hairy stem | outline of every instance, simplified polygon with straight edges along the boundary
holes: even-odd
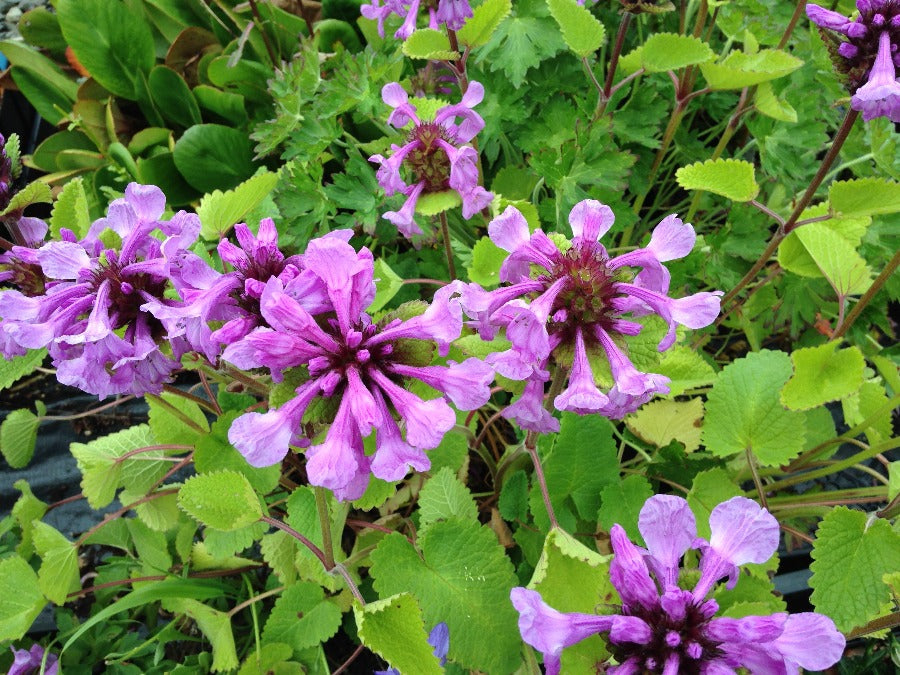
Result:
[[[449,227],[446,215],[446,212],[441,212],[439,216],[448,268],[450,279],[453,280],[457,278],[456,268],[453,259]]]

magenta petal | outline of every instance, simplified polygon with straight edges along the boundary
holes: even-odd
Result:
[[[161,189],[153,185],[143,185],[133,182],[126,187],[125,198],[139,219],[144,222],[156,221],[164,214],[166,198]]]
[[[46,244],[39,249],[36,254],[42,269],[47,276],[56,279],[77,279],[80,271],[89,267],[91,262],[88,254],[80,244],[64,241],[54,241]]]
[[[816,4],[808,3],[805,8],[808,18],[815,24],[820,27],[835,30],[840,30],[850,22],[849,18],[838,13],[824,8]]]
[[[394,108],[408,102],[408,93],[403,89],[399,83],[393,82],[385,85],[382,89],[382,100],[388,105]]]
[[[629,611],[637,611],[641,608],[652,611],[659,605],[659,592],[651,577],[644,558],[644,552],[632,543],[621,526],[616,524],[609,530],[614,556],[610,564],[610,579],[622,598],[623,606]]]
[[[416,378],[447,395],[457,408],[464,410],[474,410],[485,404],[490,397],[490,386],[494,378],[494,370],[487,364],[475,358],[471,358],[459,364],[452,364],[446,367],[439,366],[416,367],[399,364],[393,366],[392,370],[406,377]]]
[[[412,469],[418,471],[427,471],[431,465],[430,461],[422,450],[414,447],[403,440],[399,428],[391,417],[382,397],[379,393],[376,398],[381,409],[383,423],[378,429],[376,439],[376,452],[371,465],[372,473],[379,478],[388,481],[399,481]]]
[[[778,546],[779,536],[779,526],[777,520],[767,511],[754,501],[744,497],[735,497],[716,506],[711,512],[709,521],[711,530],[710,547],[734,565],[741,565],[747,563],[764,563],[774,554]]]
[[[609,207],[596,200],[588,199],[580,202],[574,206],[569,215],[569,222],[572,228],[575,239],[583,239],[590,242],[595,242],[611,228],[615,219],[615,215]]]
[[[694,246],[696,238],[693,227],[689,223],[685,223],[673,213],[664,219],[654,228],[650,242],[647,248],[652,251],[660,262],[683,258],[690,253]]]
[[[657,573],[662,575],[661,581],[666,588],[677,585],[679,561],[684,554],[691,546],[696,536],[696,524],[694,516],[685,499],[671,495],[655,495],[646,501],[640,512],[638,526],[642,536],[653,559],[658,565]]]
[[[558,432],[560,428],[559,421],[543,407],[544,382],[536,378],[528,380],[521,396],[501,412],[504,418],[513,420],[524,429],[544,433],[551,433]]]
[[[356,424],[350,414],[350,405],[345,397],[341,403],[335,418],[322,443],[310,447],[306,453],[307,460],[306,468],[310,483],[336,490],[346,487],[356,479],[361,462],[366,462],[362,447],[362,440]]]
[[[808,670],[821,671],[837,663],[842,657],[846,643],[844,636],[837,630],[834,623],[829,617],[816,613],[800,613],[788,616],[782,634],[774,640],[774,645],[787,661]]]
[[[866,83],[857,89],[851,100],[851,107],[855,110],[862,111],[864,120],[869,121],[877,117],[886,117],[894,122],[900,122],[900,83],[896,78],[896,71],[891,52],[891,41],[889,31],[883,31],[880,36],[878,53]]]
[[[229,442],[237,448],[252,467],[264,467],[279,463],[288,452],[290,441],[295,431],[290,419],[280,410],[273,410],[266,413],[249,412],[234,420],[228,432]]]
[[[488,224],[488,231],[491,241],[502,249],[511,252],[528,243],[530,234],[527,222],[523,215],[513,206],[508,206],[505,210]]]
[[[678,323],[692,329],[702,328],[711,324],[716,318],[720,311],[720,302],[721,291],[714,292],[701,292],[682,298],[676,299],[671,302],[670,308],[672,319]]]
[[[785,613],[778,613],[768,616],[750,616],[737,619],[726,617],[712,618],[706,628],[707,635],[718,642],[745,643],[763,643],[772,641],[782,634],[787,616]]]
[[[577,327],[573,365],[569,374],[569,382],[567,388],[560,393],[554,400],[554,406],[559,410],[566,410],[581,414],[596,413],[609,403],[609,399],[597,387],[594,382],[594,377],[587,356],[581,329]]]

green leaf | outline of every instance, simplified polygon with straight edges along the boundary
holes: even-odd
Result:
[[[840,341],[834,341],[815,347],[796,349],[791,355],[794,373],[781,391],[781,401],[788,408],[794,410],[805,410],[816,407],[830,401],[844,398],[857,391],[863,383],[863,374],[865,362],[862,352],[855,346],[836,351]]]
[[[491,672],[511,672],[518,666],[521,643],[516,625],[517,614],[509,602],[509,592],[517,582],[511,562],[497,542],[496,536],[488,527],[453,519],[434,523],[417,539],[422,551],[421,556],[402,534],[394,533],[385,538],[371,555],[374,586],[382,598],[409,591],[420,602],[427,626],[432,626],[442,621],[446,622],[451,636],[449,658],[463,667]]]
[[[502,21],[511,13],[512,7],[511,0],[487,0],[473,10],[473,16],[468,19],[461,29],[457,33],[457,39],[461,45],[471,48],[483,46],[488,42]]]
[[[261,646],[258,650],[251,650],[247,655],[237,675],[259,675],[263,673],[267,675],[303,675],[309,671],[301,664],[291,660],[293,656],[293,651],[290,646],[282,643],[273,643]]]
[[[43,48],[58,54],[64,53],[67,44],[61,32],[58,21],[57,16],[43,7],[37,7],[26,12],[19,21],[18,28],[26,43]]]
[[[477,521],[478,511],[469,491],[459,480],[450,468],[445,467],[434,475],[426,482],[419,495],[419,514],[423,528],[435,522],[452,518],[458,518],[462,520]]]
[[[31,373],[41,365],[47,353],[45,349],[38,349],[36,350],[30,350],[24,355],[0,360],[0,390],[5,389],[21,378]]]
[[[373,301],[370,305],[367,310],[371,315],[383,308],[399,292],[403,285],[403,279],[393,271],[383,258],[378,258],[374,264],[374,275],[376,286],[376,293]]]
[[[354,607],[359,637],[363,644],[381,657],[400,673],[412,673],[424,675],[439,675],[444,672],[427,641],[427,635],[420,608],[415,597],[406,593],[401,593],[385,599],[370,603],[362,608]]]
[[[126,520],[129,533],[139,560],[145,565],[160,571],[166,571],[170,569],[173,562],[168,550],[167,540],[163,533],[150,528],[140,520],[134,518]]]
[[[144,502],[135,506],[135,511],[139,519],[148,527],[159,532],[167,532],[178,526],[181,517],[181,513],[177,505],[177,494],[166,494]],[[129,500],[125,490],[119,495],[125,503],[136,501],[144,495],[139,494]],[[167,488],[172,485],[167,484]]]
[[[484,287],[493,286],[500,283],[499,274],[500,268],[508,253],[494,244],[486,235],[476,242],[472,250],[472,263],[467,269],[470,280]]]
[[[525,72],[567,48],[552,18],[547,16],[548,12],[544,2],[525,3],[520,0],[513,8],[513,13],[501,22],[491,39],[479,52],[479,57],[491,64],[491,71],[502,70],[513,86],[518,89],[525,82]]]
[[[547,0],[551,14],[558,24],[562,32],[563,38],[570,50],[580,57],[585,58],[599,49],[605,38],[605,29],[602,23],[591,14],[585,7],[580,5],[574,0]]]
[[[202,198],[197,213],[201,221],[201,236],[208,240],[218,240],[224,237],[233,225],[241,221],[261,203],[271,193],[278,181],[278,174],[266,171],[250,178],[231,190],[214,190]]]
[[[21,531],[20,541],[16,547],[16,552],[27,560],[33,552],[33,540],[34,522],[40,520],[47,511],[47,504],[35,497],[29,485],[23,478],[14,483],[13,487],[21,492],[22,496],[17,499],[11,510],[12,515],[16,520]]]
[[[784,352],[764,350],[734,361],[723,369],[708,396],[703,433],[704,444],[715,456],[726,457],[747,450],[751,450],[763,466],[776,466],[791,460],[803,450],[806,433],[805,418],[802,414],[784,409],[779,399],[779,392],[792,374],[790,359]]]
[[[39,586],[45,597],[55,604],[62,605],[67,602],[67,594],[80,588],[80,575],[78,563],[78,551],[74,543],[70,542],[65,536],[47,523],[36,521],[34,525],[34,546],[42,561],[38,574]]]
[[[732,474],[720,468],[714,468],[697,474],[687,497],[688,503],[696,519],[698,536],[709,539],[710,534],[709,517],[713,509],[719,504],[733,497],[742,495],[740,488],[734,484]]]
[[[708,363],[694,350],[687,346],[681,345],[675,345],[664,353],[658,364],[654,367],[654,371],[668,377],[673,381],[669,384],[670,396],[677,396],[690,389],[711,385],[715,379],[716,374],[712,366]]]
[[[297,580],[297,570],[294,562],[297,552],[297,542],[284,531],[279,530],[271,534],[264,535],[260,542],[260,549],[262,557],[268,566],[277,576],[280,582],[286,586],[291,586]]]
[[[416,204],[415,212],[422,215],[431,216],[436,215],[449,210],[458,206],[462,203],[459,193],[454,190],[444,190],[446,191],[429,193],[421,195]]]
[[[753,54],[748,54],[738,50],[733,51],[719,63],[704,63],[699,66],[710,88],[716,90],[740,89],[766,82],[786,76],[803,65],[803,61],[783,51],[775,49],[765,49]]]
[[[241,414],[235,410],[221,416],[214,422],[211,433],[205,435],[196,440],[194,458],[195,468],[198,473],[209,473],[225,469],[242,474],[257,492],[265,494],[273,490],[278,484],[281,473],[280,464],[259,468],[249,465],[240,452],[231,445],[227,436],[231,423]]]
[[[507,521],[519,520],[525,523],[528,513],[528,478],[524,471],[520,469],[511,474],[503,485],[498,503],[498,508],[501,515]]]
[[[40,418],[27,409],[19,409],[9,413],[0,425],[0,451],[10,466],[15,469],[26,467],[33,457]]]
[[[33,73],[57,90],[70,102],[76,101],[78,86],[75,81],[66,76],[60,67],[50,59],[31,47],[27,46],[20,41],[6,40],[0,42],[0,50],[13,66],[24,68]]]
[[[315,583],[302,581],[293,584],[285,590],[276,602],[266,622],[262,637],[263,644],[282,643],[290,645],[295,653],[323,642],[333,636],[341,625],[341,611],[336,605],[325,600],[323,589]]]
[[[776,120],[793,123],[798,122],[798,116],[796,110],[786,100],[778,98],[775,94],[771,84],[767,82],[763,82],[758,86],[754,102],[756,109],[763,114]]]
[[[72,104],[71,100],[61,91],[30,68],[19,66],[12,66],[11,71],[12,79],[17,87],[38,113],[50,124],[57,125],[64,119]]]
[[[182,76],[170,68],[164,65],[157,65],[150,72],[148,79],[149,92],[153,102],[160,111],[165,120],[183,128],[187,128],[202,121],[200,112],[196,99]]]
[[[640,51],[642,67],[648,72],[665,72],[710,61],[715,58],[715,54],[706,43],[696,37],[666,33],[657,33],[647,39]]]
[[[829,201],[833,212],[839,216],[858,216],[884,214],[895,214],[900,212],[900,183],[880,178],[871,177],[861,179],[842,181],[834,181],[829,188]]]
[[[637,527],[638,515],[645,502],[654,494],[649,482],[642,476],[636,475],[629,475],[619,482],[604,487],[600,494],[601,502],[597,519],[599,524],[608,532],[613,524],[618,524],[625,529],[631,539],[636,542],[642,541]]]
[[[629,429],[643,440],[659,447],[664,447],[674,440],[681,442],[685,447],[685,451],[690,452],[697,449],[700,443],[703,414],[703,401],[699,398],[693,398],[688,401],[659,400],[644,405],[635,413],[626,417],[626,423]]]
[[[205,415],[197,403],[178,395],[164,391],[159,397],[148,397],[149,417],[149,423],[150,429],[159,444],[174,445],[192,445],[203,435],[188,424],[168,406],[171,406],[206,432],[210,429]]]
[[[79,238],[85,237],[92,222],[87,196],[82,177],[77,177],[64,185],[54,204],[50,222],[50,228],[51,236],[58,240],[61,228],[66,228],[72,231]]]
[[[801,276],[814,277],[825,277],[838,293],[845,296],[863,293],[872,285],[872,273],[865,261],[857,252],[853,244],[830,224],[817,222],[804,225],[794,230],[780,245],[778,257],[779,262],[785,269]]]
[[[155,54],[153,37],[149,26],[140,12],[135,12],[123,3],[104,0],[60,0],[55,4],[62,33],[80,62],[102,86],[115,95],[136,101],[138,90],[137,80],[140,74],[148,74],[155,62]]]
[[[239,664],[230,617],[228,613],[216,610],[196,600],[188,598],[173,598],[164,600],[163,605],[167,611],[187,616],[194,620],[199,628],[211,643],[213,656],[212,671],[223,671],[235,669]]]
[[[718,159],[699,162],[680,168],[676,172],[676,180],[681,187],[691,190],[702,190],[721,195],[733,201],[744,202],[751,200],[759,193],[759,187],[756,182],[754,166],[750,162],[732,159]]]
[[[839,630],[845,632],[862,625],[881,614],[882,607],[892,599],[889,588],[882,578],[885,574],[896,571],[900,553],[900,536],[886,520],[867,517],[866,513],[837,506],[820,522],[812,552],[811,577],[808,584],[813,588],[811,600],[816,609],[832,618]]]
[[[861,388],[853,394],[842,399],[842,407],[846,423],[851,426],[861,424],[881,410],[883,411],[880,416],[872,420],[869,426],[864,431],[870,444],[890,438],[892,434],[892,427],[891,412],[887,410],[888,398],[883,385],[875,381],[868,381],[863,383]]]
[[[459,58],[459,53],[452,49],[448,38],[443,32],[433,29],[425,28],[416,30],[403,42],[402,48],[403,54],[411,58],[430,60],[454,60]]]
[[[13,196],[6,208],[0,212],[0,216],[22,210],[33,204],[40,203],[52,203],[52,196],[50,190],[47,184],[39,181],[33,181],[27,185]]]
[[[40,589],[37,575],[25,560],[17,556],[11,556],[0,560],[0,641],[21,639],[30,628],[34,620],[47,603]]]
[[[223,470],[223,471],[195,476],[187,480],[179,491],[178,500],[179,507],[192,517],[211,528],[223,531],[232,531],[241,529],[258,521],[263,514],[258,497],[246,477],[235,471]]]
[[[174,162],[179,172],[192,187],[203,192],[212,192],[218,189],[230,189],[251,177],[256,168],[253,162],[250,141],[245,132],[217,124],[198,124],[189,128],[175,144],[174,153]],[[271,189],[271,184],[263,191],[266,195]]]
[[[249,121],[245,106],[244,98],[238,94],[221,90],[205,84],[199,84],[191,90],[200,108],[221,118],[237,127],[245,127]]]

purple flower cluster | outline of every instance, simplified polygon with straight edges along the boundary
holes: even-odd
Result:
[[[13,169],[12,162],[6,152],[6,139],[0,133],[0,211],[3,211],[9,204],[12,194],[12,179]]]
[[[716,617],[718,602],[705,598],[719,580],[728,577],[728,589],[735,585],[741,564],[766,562],[777,549],[780,528],[774,517],[751,500],[738,496],[716,506],[710,514],[710,541],[697,537],[695,518],[684,498],[659,494],[647,500],[640,513],[638,526],[648,549],[635,546],[618,524],[610,530],[614,557],[610,566],[611,580],[623,600],[620,613],[605,615],[562,613],[546,605],[536,591],[514,587],[510,600],[520,614],[519,627],[524,640],[543,653],[548,675],[559,673],[561,650],[592,635],[604,632],[617,663],[605,672],[626,675],[642,673],[733,675],[740,666],[754,673],[795,674],[802,668],[821,671],[840,660],[846,641],[828,617],[817,613],[777,614],[739,618]],[[680,559],[689,548],[700,549],[699,580],[691,592],[678,586]]]
[[[363,494],[371,474],[388,481],[400,480],[411,467],[422,472],[431,466],[423,450],[436,447],[457,418],[444,398],[424,400],[407,389],[406,382],[416,380],[442,392],[461,410],[480,408],[489,399],[493,370],[477,358],[445,366],[430,366],[434,342],[445,355],[451,341],[459,336],[463,323],[456,282],[440,289],[423,314],[375,323],[365,311],[375,296],[373,255],[367,248],[357,252],[347,241],[350,231],[337,231],[311,241],[299,262],[303,272],[287,285],[275,276],[266,282],[259,299],[260,313],[267,323],[227,346],[221,357],[242,369],[266,367],[278,381],[286,369],[304,366],[309,377],[295,391],[295,398],[266,413],[248,412],[234,421],[228,438],[252,466],[269,466],[282,460],[291,445],[309,445],[309,439],[302,439],[301,422],[308,407],[317,397],[333,403],[337,408],[324,439],[306,449],[306,472],[311,483],[332,489],[339,499],[355,499]],[[376,430],[375,455],[365,455],[362,438]],[[288,288],[299,282],[307,292],[293,295]],[[395,420],[395,413],[404,422],[405,436]]]
[[[486,360],[504,377],[527,381],[523,395],[503,412],[525,429],[541,432],[558,431],[559,423],[543,406],[544,384],[549,378],[550,356],[572,354],[567,386],[554,400],[555,408],[580,414],[597,413],[617,419],[634,410],[658,393],[668,393],[668,377],[637,371],[625,351],[625,338],[639,334],[643,326],[632,319],[655,312],[668,323],[668,331],[657,347],[661,352],[674,344],[677,324],[696,329],[710,324],[719,313],[719,292],[703,292],[677,299],[669,298],[670,274],[662,263],[688,255],[696,241],[693,228],[672,214],[655,227],[648,246],[611,259],[599,240],[611,227],[615,218],[610,208],[594,200],[583,200],[572,209],[569,219],[574,235],[570,247],[562,251],[540,228],[531,234],[526,221],[519,211],[511,206],[489,224],[489,236],[496,245],[510,253],[500,269],[500,279],[511,284],[489,292],[472,283],[462,291],[462,303],[484,339],[492,339],[502,327],[511,348],[491,355]],[[589,351],[602,352],[609,363],[614,384],[606,393],[598,389],[589,359]],[[642,267],[636,275],[627,268]]]
[[[45,650],[40,644],[35,644],[28,650],[17,650],[11,647],[14,657],[14,661],[7,675],[34,675],[40,672],[41,666],[44,659]],[[59,669],[58,658],[55,654],[49,653],[46,659],[46,667],[43,671],[44,675],[56,675]]]
[[[445,105],[436,112],[433,120],[423,121],[417,115],[416,106],[410,103],[406,91],[397,83],[389,83],[382,88],[382,99],[393,109],[387,121],[396,128],[401,129],[412,123],[406,142],[402,147],[392,143],[392,155],[386,158],[376,153],[368,160],[379,165],[376,176],[379,184],[389,196],[399,192],[407,196],[406,202],[400,210],[385,213],[384,217],[394,223],[406,237],[423,233],[413,218],[416,205],[420,195],[455,190],[461,199],[463,216],[467,219],[490,204],[493,198],[492,194],[479,185],[478,153],[469,143],[484,126],[484,120],[472,108],[483,100],[484,90],[480,83],[471,81],[459,104]],[[412,177],[408,184],[401,175],[401,167],[407,168]]]
[[[46,231],[46,225],[33,219],[22,219],[20,226],[36,248],[15,246],[3,259],[3,277],[19,287],[0,293],[1,346],[7,356],[29,349],[48,348],[60,382],[102,397],[120,393],[158,393],[179,365],[179,359],[190,345],[178,336],[168,336],[163,325],[142,307],[148,302],[161,299],[170,286],[170,260],[196,241],[200,227],[197,216],[181,211],[170,220],[161,220],[166,198],[156,186],[128,185],[124,198],[111,202],[107,216],[93,223],[83,240],[63,228],[60,241],[52,241],[37,248]],[[165,340],[172,353],[163,353],[159,346]],[[162,240],[152,235],[159,230]],[[106,243],[116,239],[115,247]]]
[[[444,25],[451,30],[460,30],[467,19],[474,15],[468,0],[384,0],[383,5],[381,0],[372,0],[371,4],[365,4],[360,7],[361,14],[365,17],[377,21],[379,36],[384,37],[384,22],[392,13],[404,19],[403,24],[394,34],[395,38],[406,40],[416,28],[419,12],[423,8],[427,9],[429,14],[428,28],[437,29],[440,25]]]
[[[836,67],[847,79],[853,109],[862,112],[865,121],[884,116],[894,122],[900,122],[900,81],[897,77],[896,69],[900,64],[900,0],[857,0],[858,16],[854,19],[815,4],[808,4],[805,9],[811,21],[821,28],[837,34],[842,38],[835,46],[831,44]],[[836,41],[823,31],[827,44]]]

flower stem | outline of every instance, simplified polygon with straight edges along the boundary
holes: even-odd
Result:
[[[445,254],[447,259],[449,275],[451,280],[457,279],[457,274],[453,257],[450,236],[449,227],[446,215],[446,212],[441,212],[439,215],[445,250]]]
[[[322,535],[324,562],[326,569],[330,571],[335,565],[334,553],[331,529],[331,521],[325,492],[323,487],[315,486],[314,489],[316,505]]]
[[[838,325],[832,336],[833,339],[838,339],[843,337],[864,309],[892,275],[900,264],[900,251],[898,251],[884,269],[874,281],[870,287],[860,298],[843,322],[838,321]]]
[[[535,471],[535,475],[538,481],[545,507],[547,511],[550,522],[552,528],[559,528],[559,524],[551,501],[546,480],[536,446],[537,444],[538,432],[530,431],[526,434],[525,446],[531,457]]]
[[[329,567],[326,561],[325,555],[322,550],[306,537],[283,522],[275,518],[268,516],[262,516],[260,520],[274,527],[283,531],[301,543],[316,556],[326,569],[329,573],[334,566]]]

